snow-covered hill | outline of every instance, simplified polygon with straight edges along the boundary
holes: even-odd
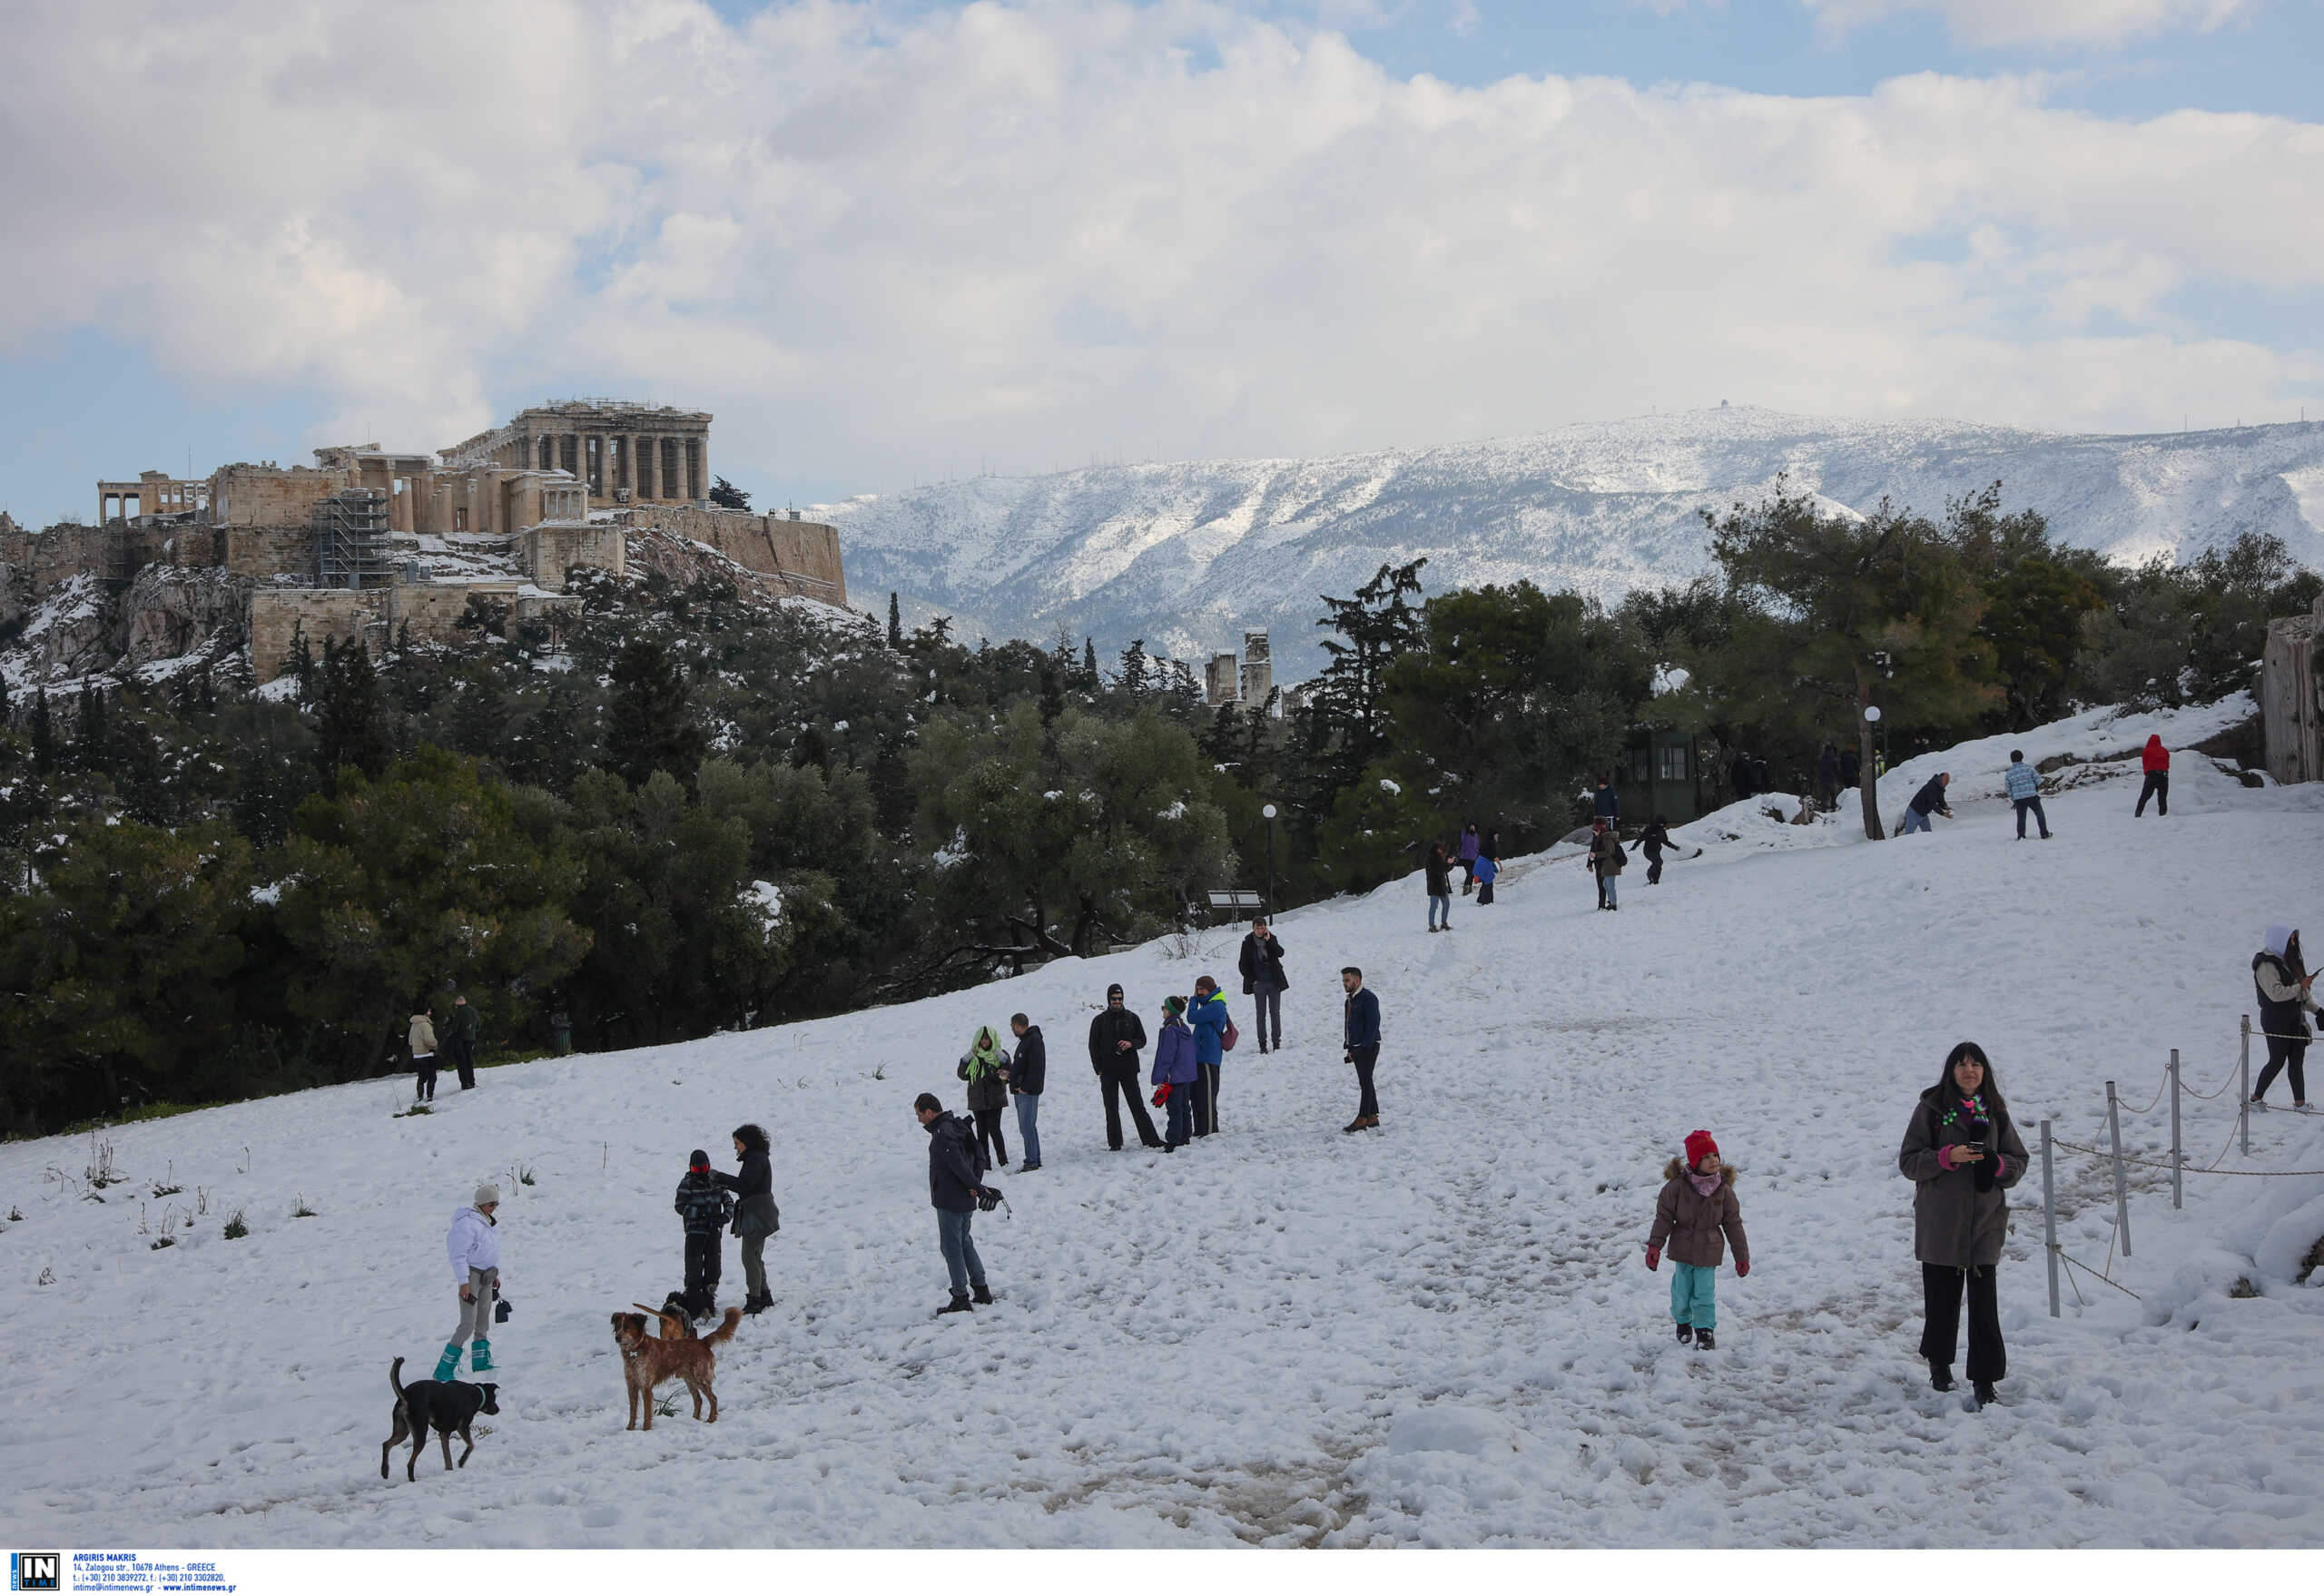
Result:
[[[2065,1319],[2045,1316],[2037,1177],[2022,1185],[2000,1288],[2011,1363],[2001,1405],[1976,1414],[1925,1386],[1908,1190],[1894,1162],[1909,1108],[1957,1039],[1984,1043],[2022,1126],[2097,1144],[2108,1078],[2121,1081],[2135,1156],[2168,1146],[2162,1064],[2175,1045],[2187,1064],[2186,1143],[2201,1163],[2230,1148],[2236,1029],[2263,926],[2315,914],[2324,787],[2253,790],[2182,751],[2169,819],[2132,819],[2136,747],[2152,727],[2183,745],[2249,707],[2172,716],[2086,718],[2015,740],[2034,758],[2076,754],[2048,808],[2056,840],[2018,843],[1991,784],[2002,751],[1969,744],[1890,776],[1888,811],[1932,765],[1955,771],[1957,819],[1929,837],[1865,845],[1846,824],[1777,825],[1751,803],[1688,828],[1705,851],[1649,889],[1633,868],[1607,916],[1570,851],[1513,862],[1491,909],[1459,900],[1451,935],[1426,935],[1418,879],[1285,916],[1287,1049],[1228,1058],[1222,1135],[1177,1156],[1107,1150],[1081,1038],[1110,980],[1147,1015],[1200,970],[1232,971],[1231,933],[1077,962],[945,999],[679,1047],[497,1069],[429,1118],[396,1118],[404,1086],[386,1080],[223,1108],[110,1132],[120,1183],[86,1200],[93,1138],[0,1146],[0,1324],[26,1421],[0,1429],[0,1514],[25,1544],[449,1546],[1450,1544],[2324,1545],[2323,1290],[2292,1279],[2324,1221],[2324,1177],[2191,1176],[2180,1215],[2158,1170],[2135,1171],[2131,1256],[2067,1294]],[[686,1156],[748,1118],[772,1130],[783,1230],[769,1248],[777,1300],[724,1354],[721,1420],[628,1433],[606,1315],[679,1285],[680,1234],[670,1199]],[[951,1064],[972,1029],[1023,1009],[1046,1027],[1052,1056],[1040,1172],[996,1174],[1011,1204],[976,1227],[1000,1303],[970,1317],[931,1318],[944,1294],[913,1095],[959,1096]],[[465,1472],[379,1478],[391,1357],[431,1364],[452,1317],[442,1232],[477,1179],[504,1184],[503,1411]],[[1755,1269],[1719,1280],[1719,1350],[1679,1348],[1641,1253],[1665,1158],[1699,1125],[1738,1167]],[[1382,1129],[1344,1136],[1355,1089],[1337,1046],[1339,965],[1364,965],[1385,1009]],[[2112,1195],[2102,1165],[2063,1153],[2066,1252],[2106,1267]],[[2248,1167],[2324,1171],[2324,1116],[2259,1118]],[[200,1217],[156,1252],[164,1208]]]
[[[1428,555],[1431,589],[1527,578],[1614,597],[1634,586],[1689,578],[1706,568],[1707,541],[1696,511],[1757,500],[1782,473],[1836,504],[1867,510],[1884,497],[1936,514],[1947,500],[2001,479],[2010,506],[2039,508],[2063,539],[2125,558],[2191,555],[2253,528],[2277,534],[2305,564],[2324,569],[2324,422],[2149,436],[2064,436],[1962,423],[1837,421],[1738,406],[1573,428],[1530,437],[1309,460],[1246,460],[1124,466],[1028,478],[980,478],[814,508],[842,531],[852,589],[863,596],[900,591],[919,614],[959,616],[961,634],[1049,639],[1061,626],[1110,652],[1142,635],[1150,650],[1190,658],[1237,645],[1244,627],[1271,626],[1279,680],[1298,680],[1315,668],[1317,594],[1346,595],[1384,563]]]

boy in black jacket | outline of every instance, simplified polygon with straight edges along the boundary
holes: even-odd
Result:
[[[685,1307],[698,1320],[714,1314],[716,1291],[722,1274],[723,1232],[734,1215],[734,1199],[714,1179],[706,1152],[696,1148],[690,1156],[689,1170],[677,1186],[675,1206],[684,1229]]]

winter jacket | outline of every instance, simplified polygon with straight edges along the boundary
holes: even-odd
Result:
[[[1659,862],[1662,850],[1672,845],[1664,823],[1658,822],[1649,825],[1639,836],[1639,845],[1651,862]]]
[[[966,1101],[970,1110],[1005,1108],[1008,1098],[1007,1083],[1000,1079],[1000,1072],[1008,1063],[989,1027],[980,1027],[972,1038],[971,1050],[960,1058],[956,1071],[957,1078],[969,1083]]]
[[[1366,986],[1347,996],[1344,1004],[1344,1043],[1348,1049],[1379,1045],[1382,1039],[1380,1007],[1376,995]]]
[[[1243,993],[1251,994],[1262,984],[1275,990],[1286,990],[1288,986],[1282,961],[1283,948],[1272,932],[1263,945],[1256,935],[1246,933],[1238,962],[1243,980]]]
[[[1094,1072],[1101,1076],[1111,1069],[1125,1068],[1135,1069],[1138,1062],[1137,1054],[1146,1047],[1147,1039],[1141,1019],[1125,1004],[1121,1010],[1103,1009],[1092,1020],[1088,1045]],[[1117,1046],[1121,1040],[1128,1040],[1132,1046],[1126,1051]]]
[[[2038,790],[2038,775],[2033,767],[2021,761],[2014,761],[2005,773],[2007,796],[2014,802],[2034,799]]]
[[[1046,1048],[1040,1027],[1029,1024],[1010,1060],[1009,1088],[1017,1094],[1039,1097],[1045,1088],[1046,1068]]]
[[[1601,876],[1618,876],[1624,867],[1624,856],[1615,834],[1610,828],[1596,836],[1591,842],[1589,858],[1592,868]]]
[[[1433,851],[1423,862],[1425,893],[1431,896],[1448,896],[1452,891],[1450,882],[1451,862]]]
[[[1723,1261],[1727,1244],[1732,1243],[1738,1265],[1748,1266],[1750,1255],[1733,1185],[1736,1172],[1731,1165],[1720,1164],[1721,1184],[1707,1197],[1695,1188],[1682,1158],[1672,1158],[1665,1167],[1666,1183],[1659,1195],[1648,1245],[1666,1251],[1673,1262],[1714,1268]]]
[[[498,1248],[496,1220],[470,1206],[457,1210],[448,1236],[448,1249],[456,1285],[468,1285],[471,1270],[494,1270],[497,1268]]]
[[[1999,1260],[2008,1227],[2006,1191],[2023,1177],[2029,1164],[2026,1150],[2005,1109],[1992,1110],[1989,1156],[1981,1166],[1946,1167],[1940,1150],[1973,1140],[1972,1122],[1960,1113],[1958,1094],[1948,1086],[1923,1092],[1899,1148],[1899,1168],[1915,1184],[1915,1256],[1921,1263],[1959,1268],[1994,1266]],[[1979,1189],[1978,1167],[1992,1171],[1983,1189]]]
[[[1166,1021],[1160,1028],[1156,1042],[1153,1066],[1150,1074],[1150,1085],[1189,1085],[1197,1079],[1195,1038],[1187,1026],[1177,1021]]]
[[[2151,734],[2142,751],[2142,770],[2147,773],[2169,772],[2171,755],[2162,744],[2159,734]]]
[[[1472,863],[1480,855],[1480,840],[1474,829],[1463,831],[1458,846],[1457,860],[1463,864]]]
[[[1592,798],[1592,812],[1594,816],[1612,821],[1618,819],[1620,814],[1620,802],[1618,791],[1609,783],[1598,788]]]
[[[729,1176],[714,1170],[711,1177],[716,1185],[735,1196],[733,1221],[733,1232],[741,1238],[763,1237],[779,1231],[779,1210],[771,1195],[771,1160],[765,1150],[743,1153],[738,1175]]]
[[[408,1043],[413,1058],[431,1056],[437,1052],[438,1045],[430,1018],[427,1013],[411,1015],[408,1034]]]
[[[975,1134],[972,1124],[947,1111],[926,1127],[930,1136],[929,1176],[932,1207],[950,1211],[969,1213],[976,1208],[976,1194],[980,1187],[971,1153]]]
[[[2252,967],[2262,1031],[2273,1036],[2304,1038],[2309,1034],[2303,1010],[2316,1011],[2319,1007],[2311,993],[2302,993],[2298,980],[2284,955],[2282,942],[2271,941],[2275,944],[2253,957]]]
[[[472,1045],[478,1034],[478,1021],[475,1010],[465,1004],[455,1004],[448,1017],[444,1038],[456,1044]]]
[[[674,1206],[687,1236],[715,1235],[724,1230],[734,1215],[734,1199],[722,1188],[714,1175],[707,1170],[698,1173],[690,1169],[677,1185]]]
[[[1223,1039],[1230,1019],[1224,997],[1215,993],[1207,1001],[1197,1001],[1189,1006],[1187,1020],[1193,1034],[1196,1063],[1215,1067],[1222,1062],[1224,1050]]]
[[[1817,774],[1819,785],[1827,789],[1836,789],[1840,783],[1840,759],[1836,750],[1828,746],[1818,755]]]
[[[1489,885],[1496,880],[1499,871],[1497,861],[1490,856],[1480,856],[1474,866],[1475,878],[1479,882]]]
[[[1920,788],[1909,803],[1909,808],[1925,816],[1935,812],[1946,809],[1946,783],[1939,776],[1933,777]]]

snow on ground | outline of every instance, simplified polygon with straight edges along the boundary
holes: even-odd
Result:
[[[2056,841],[2014,842],[2005,804],[1966,794],[1935,834],[1875,846],[1724,847],[1648,886],[1634,867],[1610,916],[1571,857],[1517,862],[1491,909],[1457,901],[1452,934],[1428,936],[1417,879],[1286,915],[1288,1049],[1229,1055],[1221,1136],[1177,1156],[1106,1150],[1082,1035],[1110,980],[1147,1015],[1200,970],[1232,971],[1232,933],[1051,967],[973,993],[690,1045],[506,1068],[404,1119],[399,1083],[359,1084],[117,1129],[108,1138],[127,1182],[84,1200],[92,1138],[0,1147],[0,1318],[19,1383],[65,1425],[12,1425],[0,1437],[0,1512],[25,1541],[241,1546],[1432,1544],[2324,1545],[2324,1290],[2292,1280],[2324,1217],[2324,1179],[2191,1175],[2177,1215],[2162,1170],[2134,1170],[2131,1256],[2066,1293],[2066,1317],[2046,1317],[2036,1178],[2024,1184],[2000,1289],[2012,1363],[2001,1405],[1976,1415],[1925,1384],[1908,1189],[1894,1159],[1911,1106],[1957,1039],[1982,1041],[2023,1127],[2096,1146],[2107,1078],[2121,1081],[2134,1156],[2168,1146],[2168,1103],[2149,1107],[2171,1046],[2186,1059],[2186,1144],[2207,1165],[2233,1135],[2231,1068],[2260,929],[2311,911],[2324,848],[2324,787],[2248,789],[2182,754],[2170,818],[2132,819],[2134,779],[2073,787],[2048,803]],[[606,1315],[681,1284],[673,1188],[694,1146],[730,1166],[726,1131],[747,1118],[771,1129],[784,1227],[768,1247],[777,1304],[724,1350],[715,1427],[681,1416],[630,1434]],[[1040,1172],[996,1174],[1011,1207],[976,1224],[999,1305],[948,1319],[913,1094],[960,1099],[952,1066],[971,1030],[1022,1008],[1046,1027],[1052,1056]],[[464,1473],[379,1480],[391,1356],[425,1374],[453,1317],[442,1232],[478,1177],[504,1185],[503,1412]],[[1738,1164],[1754,1274],[1721,1276],[1718,1351],[1679,1348],[1641,1250],[1665,1158],[1699,1125]],[[1355,1089],[1339,1053],[1337,966],[1364,965],[1386,1014],[1380,1131],[1343,1136]],[[2112,1206],[2103,1167],[2062,1153],[2064,1250],[2106,1268]],[[2250,1168],[2324,1171],[2324,1117],[2256,1117]],[[149,1250],[164,1213],[199,1197],[206,1211],[171,1249]],[[2128,723],[2060,731],[2102,754],[2135,744]]]

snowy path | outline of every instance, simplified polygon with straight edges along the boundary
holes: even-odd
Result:
[[[2114,1272],[2146,1305],[2087,1284],[2090,1311],[2045,1317],[2036,1177],[2023,1187],[2002,1292],[2012,1366],[2001,1407],[1974,1416],[1925,1386],[1908,1193],[1893,1159],[1913,1098],[1962,1036],[1984,1043],[2029,1139],[2044,1114],[2074,1141],[2096,1139],[2109,1074],[2142,1105],[2172,1044],[2204,1090],[2230,1066],[2259,926],[2312,906],[2324,852],[2324,789],[2255,792],[2187,768],[2169,823],[2132,822],[2120,783],[2053,799],[2054,842],[2013,843],[2004,806],[1969,806],[1936,836],[1884,846],[1737,847],[1624,886],[1621,913],[1597,915],[1583,872],[1558,858],[1520,864],[1492,909],[1457,901],[1453,933],[1426,936],[1416,883],[1287,916],[1289,1050],[1228,1059],[1222,1136],[1177,1156],[1107,1151],[1080,1037],[1106,981],[1121,979],[1142,1011],[1234,953],[1174,963],[1162,945],[931,1002],[681,1048],[499,1069],[432,1118],[391,1119],[400,1089],[380,1082],[212,1111],[112,1134],[128,1183],[89,1203],[44,1172],[81,1173],[87,1140],[0,1148],[3,1325],[19,1374],[74,1433],[13,1425],[0,1441],[0,1510],[23,1538],[208,1545],[1207,1544],[2324,1545],[2324,1291],[2267,1277],[2249,1300],[2185,1284],[2250,1203],[2324,1197],[2324,1183],[2192,1177],[2183,1216],[2152,1180],[2133,1198],[2134,1257]],[[768,1250],[778,1298],[721,1360],[722,1421],[628,1434],[606,1315],[679,1284],[672,1188],[687,1152],[748,1117],[771,1129],[785,1227]],[[1052,1058],[1041,1172],[997,1174],[1013,1206],[976,1227],[1001,1303],[967,1320],[930,1318],[943,1293],[911,1095],[959,1096],[950,1064],[972,1026],[1023,1007],[1046,1025]],[[440,1233],[468,1185],[522,1161],[537,1174],[506,1207],[505,1414],[456,1479],[423,1459],[417,1486],[379,1480],[391,1356],[429,1364],[449,1322]],[[1679,1349],[1640,1253],[1664,1158],[1699,1124],[1738,1166],[1754,1275],[1719,1280],[1720,1351]],[[1355,1090],[1336,1048],[1338,964],[1363,963],[1386,1010],[1381,1133],[1342,1136]],[[2112,1197],[2096,1169],[2066,1158],[2067,1249],[2095,1266],[2108,1255]],[[166,1171],[210,1209],[180,1246],[150,1252],[137,1198]],[[2324,1118],[2257,1119],[2251,1165],[2324,1170]],[[2207,1160],[2233,1120],[2232,1094],[2188,1106],[2188,1145]],[[2139,1147],[2167,1146],[2167,1108],[2126,1126]],[[219,1216],[241,1207],[252,1235],[224,1242]]]

